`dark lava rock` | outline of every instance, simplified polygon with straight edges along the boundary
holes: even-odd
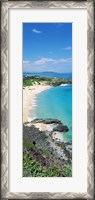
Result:
[[[61,124],[57,126],[53,129],[53,131],[66,132],[69,130],[68,127]]]
[[[61,123],[61,121],[56,119],[46,119],[44,123],[46,124],[50,124],[54,123],[55,124]]]
[[[60,120],[56,119],[51,119],[47,118],[49,119],[35,119],[30,122],[35,123],[39,123],[50,124],[54,124],[52,123],[57,124],[62,124]]]
[[[65,142],[65,145],[71,145],[71,142]]]

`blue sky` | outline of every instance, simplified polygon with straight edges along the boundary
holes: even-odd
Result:
[[[62,73],[68,73],[72,72],[72,24],[70,23],[23,23],[23,71],[26,72],[43,72],[50,71]]]

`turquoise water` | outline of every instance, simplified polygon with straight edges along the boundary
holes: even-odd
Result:
[[[42,92],[37,95],[37,106],[35,112],[37,118],[48,118],[57,119],[61,120],[63,124],[68,126],[69,130],[68,132],[63,134],[63,138],[65,141],[72,142],[72,85],[69,85],[65,86],[59,86],[51,88]]]

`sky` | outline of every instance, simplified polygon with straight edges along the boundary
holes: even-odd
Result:
[[[72,72],[72,23],[23,23],[23,72],[49,72],[70,73]]]

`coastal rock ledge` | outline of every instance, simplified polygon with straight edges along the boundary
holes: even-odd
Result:
[[[24,152],[28,152],[32,158],[36,159],[43,167],[43,164],[45,168],[57,167],[61,170],[63,170],[63,166],[72,163],[72,144],[69,142],[64,142],[63,139],[63,134],[67,134],[65,133],[69,130],[67,126],[62,124],[63,123],[59,120],[55,119],[35,119],[30,122],[24,123],[23,126],[23,139],[24,143],[23,150]],[[32,146],[33,145],[37,148],[32,148]]]
[[[69,131],[69,129],[66,125],[62,125],[64,124],[59,120],[57,119],[53,119],[47,118],[49,119],[35,119],[30,122],[34,124],[35,123],[51,124],[55,125],[54,126],[53,131],[65,132]],[[56,125],[57,125],[57,126],[56,127]]]

